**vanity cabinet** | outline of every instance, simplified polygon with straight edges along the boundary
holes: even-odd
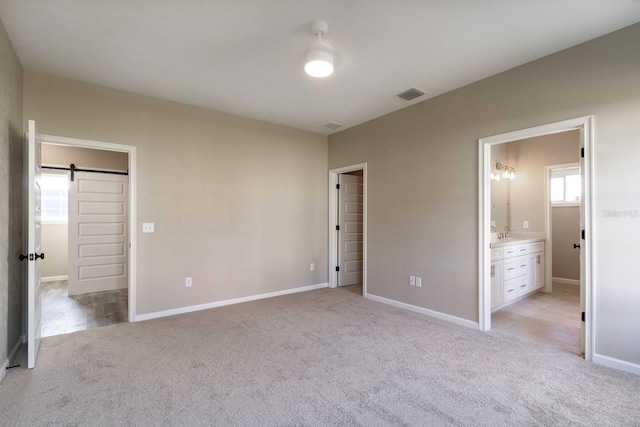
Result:
[[[499,308],[520,297],[528,294],[545,286],[545,269],[544,242],[526,242],[523,241],[491,249],[491,309]]]
[[[491,264],[490,268],[491,284],[491,308],[503,304],[504,301],[503,280],[504,263],[502,259],[502,249],[494,249],[491,253]]]

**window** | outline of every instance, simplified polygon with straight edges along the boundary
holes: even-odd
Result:
[[[42,174],[40,183],[41,185],[41,218],[42,222],[67,222],[68,216],[68,189],[69,187],[67,175],[51,174]]]
[[[580,167],[567,167],[569,168],[555,169],[551,170],[550,189],[550,199],[553,205],[572,205],[579,204],[581,199],[581,182]]]

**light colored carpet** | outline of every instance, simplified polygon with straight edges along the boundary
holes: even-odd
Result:
[[[366,300],[347,289],[326,289],[138,323],[127,323],[43,339],[36,370],[11,369],[0,386],[0,423],[4,426],[63,425],[362,425],[603,425],[621,426],[640,425],[640,377],[594,365],[570,353],[542,345],[533,346],[501,333],[484,333]]]

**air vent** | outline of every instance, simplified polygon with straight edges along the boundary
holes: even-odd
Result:
[[[326,123],[328,124],[323,125],[323,127],[328,129],[335,130],[343,126],[343,125],[338,123],[332,122]]]
[[[421,96],[425,94],[425,92],[419,89],[415,88],[411,88],[398,94],[396,95],[399,97],[405,100],[409,101]]]

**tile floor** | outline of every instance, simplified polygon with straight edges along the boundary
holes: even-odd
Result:
[[[553,289],[552,293],[539,292],[500,310],[492,313],[492,329],[502,331],[533,343],[541,342],[558,346],[569,352],[581,355],[580,348],[580,287],[576,285],[553,283]]]
[[[44,337],[69,333],[82,330],[86,330],[108,325],[127,321],[128,303],[128,289],[124,289],[86,294],[74,296],[68,296],[67,281],[42,282],[42,336]]]

